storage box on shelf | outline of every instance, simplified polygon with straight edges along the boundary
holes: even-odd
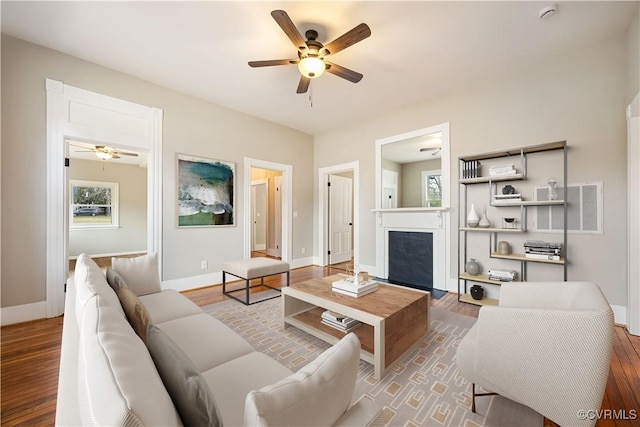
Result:
[[[471,233],[487,233],[489,238],[489,259],[513,261],[520,264],[519,274],[516,281],[527,281],[527,263],[559,265],[563,267],[563,280],[567,281],[567,264],[566,260],[567,242],[567,200],[529,200],[511,188],[512,197],[498,194],[498,183],[507,183],[511,181],[528,181],[527,157],[533,153],[561,152],[562,169],[563,187],[567,182],[567,145],[565,141],[523,147],[506,150],[459,157],[459,191],[458,272],[458,300],[478,305],[498,305],[498,299],[485,297],[480,300],[473,299],[469,293],[470,283],[476,282],[491,286],[500,286],[502,281],[489,279],[489,275],[472,275],[465,272],[464,265],[475,255],[468,256],[468,240]],[[502,253],[498,251],[498,235],[531,234],[527,227],[527,211],[529,207],[543,207],[546,206],[562,206],[563,228],[560,256],[538,257],[526,256],[524,248],[514,253]],[[514,215],[510,223],[496,223],[486,228],[468,226],[466,220],[471,202],[480,203],[480,198],[469,199],[468,186],[483,185],[487,187],[488,197],[486,205],[496,209],[509,208],[519,208],[519,215]],[[508,165],[483,167],[481,163],[504,160]],[[469,165],[473,165],[473,173],[469,174]],[[537,179],[542,177],[531,174]]]

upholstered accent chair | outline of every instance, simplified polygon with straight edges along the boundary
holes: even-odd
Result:
[[[593,426],[596,420],[584,415],[600,410],[609,373],[613,348],[614,323],[612,310],[598,286],[588,282],[522,282],[502,284],[499,306],[482,306],[477,321],[460,343],[455,357],[461,376],[472,383],[474,412],[476,397],[487,393],[475,394],[476,385],[527,406],[562,426]]]

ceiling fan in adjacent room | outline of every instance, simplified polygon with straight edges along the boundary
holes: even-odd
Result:
[[[86,151],[77,151],[80,152],[94,152],[97,157],[103,160],[116,159],[120,158],[120,156],[138,156],[138,154],[133,152],[118,151],[111,147],[102,145],[96,145],[92,148],[81,145],[74,145],[74,146],[88,150]]]
[[[434,156],[438,155],[441,152],[442,148],[443,147],[425,147],[418,150],[421,152],[427,152],[431,151],[432,152],[431,155]]]
[[[350,46],[359,42],[371,35],[371,29],[363,22],[346,33],[329,43],[324,45],[317,40],[318,34],[316,30],[309,30],[305,32],[306,40],[302,37],[286,12],[282,10],[275,10],[270,13],[274,19],[297,48],[297,59],[266,60],[260,61],[249,61],[249,67],[260,67],[282,65],[298,65],[301,76],[296,93],[306,93],[312,79],[319,77],[326,71],[354,83],[358,82],[363,78],[362,74],[325,60],[327,57],[345,49]]]

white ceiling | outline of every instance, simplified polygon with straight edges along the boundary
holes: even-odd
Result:
[[[559,12],[545,20],[538,19],[538,11],[551,2],[366,2],[247,2],[243,1],[157,2],[20,2],[2,1],[2,32],[240,111],[316,135],[337,127],[383,114],[388,111],[438,96],[553,60],[566,53],[626,32],[639,1],[560,2]],[[372,36],[331,57],[331,61],[364,74],[363,80],[357,85],[327,73],[311,83],[312,107],[307,94],[295,94],[300,74],[293,65],[251,69],[246,63],[251,60],[296,58],[296,49],[269,14],[274,9],[285,9],[302,34],[311,27],[319,32],[319,41],[326,44],[362,22],[368,23]]]

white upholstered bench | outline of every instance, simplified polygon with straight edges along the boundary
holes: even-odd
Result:
[[[286,273],[287,277],[286,286],[289,286],[290,278],[290,267],[288,263],[279,260],[263,257],[252,258],[236,261],[228,261],[223,264],[223,275],[222,280],[223,290],[223,294],[239,301],[246,305],[252,304],[280,296],[280,289],[269,286],[264,283],[264,277],[279,274]],[[245,280],[245,287],[229,291],[226,290],[226,275],[228,274]],[[265,286],[279,292],[276,294],[270,291],[257,293],[252,295],[249,288],[256,286]],[[261,278],[259,285],[250,286],[251,279]],[[244,300],[232,294],[245,291],[245,298]]]

